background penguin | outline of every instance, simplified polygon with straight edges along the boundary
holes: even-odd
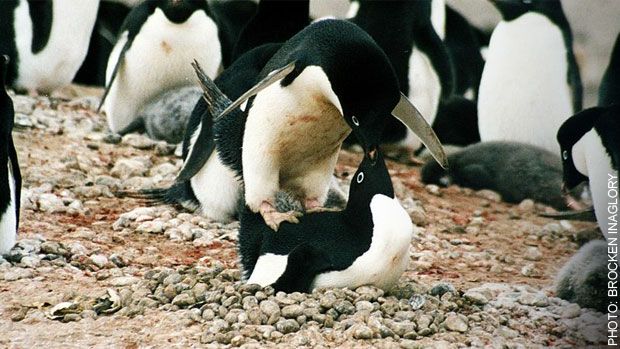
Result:
[[[557,154],[559,147],[553,139],[559,127],[566,118],[581,109],[582,99],[582,87],[578,69],[572,49],[572,36],[569,24],[562,10],[560,2],[556,0],[498,0],[494,3],[501,13],[503,18],[493,32],[489,46],[487,58],[480,84],[478,101],[479,129],[482,141],[501,140],[510,140],[535,145]]]
[[[380,141],[385,122],[390,113],[405,123],[421,137],[432,153],[445,164],[441,147],[429,125],[405,96],[399,93],[397,80],[386,56],[369,35],[355,25],[344,21],[326,19],[312,24],[287,41],[269,61],[259,76],[260,82],[228,107],[226,111],[239,111],[232,117],[221,116],[215,123],[215,138],[219,155],[223,162],[243,178],[246,204],[255,212],[260,212],[268,224],[275,230],[283,220],[295,222],[298,212],[279,213],[275,210],[273,200],[275,193],[283,189],[301,198],[307,209],[318,209],[324,204],[341,144],[352,129],[367,153],[374,150]],[[243,104],[248,99],[244,112],[235,108]]]
[[[32,1],[20,0],[18,1],[0,1],[0,54],[6,54],[12,58],[7,73],[6,84],[20,90],[38,91],[46,94],[71,82],[86,56],[90,38],[96,18],[99,0],[76,1],[72,0],[58,0]]]
[[[310,23],[309,6],[310,0],[294,0],[290,1],[260,0],[256,13],[244,27],[239,36],[233,50],[232,57],[233,61],[246,52],[253,48],[266,43],[280,43],[286,41]]]
[[[12,102],[5,89],[5,81],[9,60],[8,56],[0,55],[0,148],[0,255],[8,252],[14,245],[16,241],[17,231],[19,221],[20,207],[21,177],[17,156],[11,133],[13,127],[14,117],[14,111]]]
[[[105,86],[105,75],[108,58],[117,40],[117,36],[119,32],[124,20],[131,10],[131,8],[124,4],[119,2],[102,1],[99,6],[97,17],[89,42],[88,52],[84,60],[73,81],[75,83],[94,86]]]
[[[401,89],[432,125],[435,118],[440,99],[448,97],[454,92],[454,77],[451,60],[447,50],[431,21],[431,0],[423,1],[359,1],[357,12],[351,21],[369,33],[377,43],[385,52],[393,65]],[[404,148],[409,152],[420,148],[420,141],[400,123],[396,120],[388,119],[382,142],[395,146],[396,150]],[[385,147],[387,153],[391,152],[390,147]]]
[[[431,183],[446,186],[454,184],[475,189],[488,189],[498,192],[504,201],[511,203],[518,203],[527,198],[552,206],[557,209],[566,209],[567,205],[562,192],[562,165],[560,159],[557,155],[540,148],[525,144],[510,142],[486,142],[469,146],[448,156],[450,167],[449,171],[444,170],[432,162],[428,163],[422,168],[421,176],[423,183]]]
[[[255,15],[257,8],[257,0],[236,0],[234,1],[209,1],[209,7],[219,29],[219,35],[223,48],[222,53],[223,67],[226,68],[232,64],[232,52],[241,32],[250,19]]]
[[[277,291],[294,292],[311,292],[313,288],[330,287],[346,287],[353,288],[363,285],[372,285],[385,289],[394,285],[408,266],[410,242],[413,234],[413,223],[394,195],[392,184],[383,158],[378,149],[373,160],[366,155],[352,178],[347,206],[343,211],[310,213],[300,218],[299,224],[282,223],[279,233],[272,231],[259,214],[246,207],[242,212],[239,236],[239,252],[244,280],[263,286],[272,285]]]
[[[212,78],[221,67],[222,57],[222,48],[219,41],[217,25],[210,16],[205,0],[159,0],[144,2],[133,9],[124,22],[119,39],[110,56],[106,73],[106,90],[102,99],[102,105],[107,114],[108,124],[112,132],[120,132],[135,120],[138,111],[151,99],[166,90],[190,85],[195,81],[190,63],[195,59],[202,61],[205,70]]]

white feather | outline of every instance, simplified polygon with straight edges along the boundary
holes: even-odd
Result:
[[[221,162],[215,150],[205,164],[190,181],[194,194],[200,203],[200,213],[209,218],[215,221],[226,223],[231,221],[236,213],[238,200],[240,196],[241,184],[237,179],[234,172],[223,164]]]
[[[567,66],[566,49],[561,30],[542,14],[529,13],[509,22],[500,22],[492,34],[485,67],[481,79],[478,102],[479,128],[482,141],[506,140],[526,143],[541,147],[559,155],[559,146],[556,141],[556,132],[563,122],[573,114],[570,90],[567,80]]]
[[[257,95],[249,111],[244,133],[242,159],[244,174],[245,198],[249,208],[257,212],[263,201],[272,199],[280,188],[299,195],[324,202],[342,141],[350,133],[350,129],[342,117],[342,108],[338,99],[332,89],[327,77],[319,66],[309,66],[290,85],[283,88],[278,82],[268,87]]]
[[[9,183],[8,182],[10,193],[10,202],[5,212],[0,217],[0,255],[6,253],[15,245],[17,233],[16,228],[16,205],[15,207],[16,198],[15,181],[13,175],[12,164],[9,159],[8,165]]]
[[[257,261],[251,275],[246,282],[249,284],[258,284],[264,287],[275,283],[284,272],[286,268],[288,259],[288,255],[278,255],[269,253],[260,256]]]
[[[121,130],[132,122],[143,105],[164,91],[174,88],[196,84],[196,76],[190,64],[196,58],[211,79],[217,74],[221,64],[221,48],[218,36],[218,30],[215,22],[202,11],[196,11],[185,22],[178,24],[169,21],[159,7],[147,20],[134,40],[131,47],[126,53],[103,107],[106,112],[110,129],[115,132]],[[106,85],[110,80],[111,74],[119,58],[120,51],[128,37],[124,32],[109,58],[106,74]]]
[[[21,0],[14,14],[15,41],[18,53],[18,71],[15,83],[16,87],[26,89],[34,89],[46,93],[69,84],[79,69],[86,56],[92,31],[95,23],[99,0],[54,0],[52,4],[53,16],[51,30],[47,44],[40,52],[33,54],[31,49],[33,33],[33,26],[27,1]]]
[[[413,225],[409,216],[397,200],[377,193],[373,198],[370,205],[374,224],[372,241],[368,251],[358,257],[350,267],[341,271],[332,271],[318,275],[314,280],[312,288],[341,287],[354,288],[363,285],[373,285],[383,289],[389,289],[396,283],[408,266],[410,242],[413,234]]]
[[[445,12],[446,14],[445,5],[445,0],[432,0],[431,5],[431,22],[435,31],[443,41],[445,37]]]

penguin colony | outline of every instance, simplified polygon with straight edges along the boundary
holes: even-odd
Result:
[[[424,145],[433,157],[421,170],[423,182],[495,190],[508,202],[517,203],[529,197],[563,212],[576,207],[577,199],[565,194],[586,181],[603,237],[607,238],[604,188],[609,174],[617,176],[620,158],[620,43],[616,43],[601,86],[598,107],[582,110],[582,87],[569,24],[559,0],[493,0],[503,19],[490,35],[476,28],[442,0],[396,1],[352,0],[347,19],[322,19],[312,22],[308,1],[260,1],[152,0],[131,7],[92,0],[0,1],[0,72],[3,85],[0,100],[0,253],[7,253],[15,243],[19,221],[21,177],[11,133],[14,116],[12,102],[3,86],[30,93],[48,93],[73,81],[103,86],[104,91],[100,107],[112,133],[146,132],[150,137],[182,144],[183,167],[171,187],[142,190],[134,195],[192,210],[218,222],[241,221],[238,252],[244,280],[288,292],[327,287],[355,287],[367,284],[389,289],[408,267],[410,241],[415,227],[395,196],[385,158],[404,153],[409,161]],[[558,274],[557,295],[585,306],[604,310],[604,296],[597,293],[605,271],[597,255],[606,245],[602,241],[586,244]],[[362,160],[352,177],[348,195],[341,190],[333,174],[340,148],[355,143],[363,150]],[[467,147],[446,157],[441,143]]]

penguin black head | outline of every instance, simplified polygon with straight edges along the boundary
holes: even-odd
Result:
[[[566,120],[559,129],[557,135],[557,139],[560,146],[564,177],[564,183],[565,189],[572,189],[581,183],[588,180],[588,177],[578,171],[575,165],[573,157],[573,146],[588,132],[593,128],[597,113],[592,108],[581,112]]]
[[[562,17],[562,8],[559,0],[491,0],[491,1],[499,11],[505,21],[511,21],[529,12],[538,12],[553,20]]]
[[[352,211],[356,212],[369,209],[369,205],[375,195],[382,194],[391,198],[394,198],[393,186],[390,178],[389,173],[382,154],[377,148],[374,152],[365,156],[351,180],[349,193],[349,197],[346,210],[350,212]]]
[[[194,12],[194,11],[205,8],[206,2],[205,0],[161,0],[154,2],[153,0],[152,4],[161,9],[169,20],[177,24],[185,22]]]

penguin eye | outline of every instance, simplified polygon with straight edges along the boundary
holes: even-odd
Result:
[[[562,153],[562,158],[565,160],[569,159],[568,158],[568,154],[567,150],[564,150]]]
[[[364,174],[365,173],[361,172],[357,174],[356,180],[358,184],[362,182],[364,179]]]
[[[359,126],[359,120],[354,116],[351,117],[353,123],[355,126]]]

